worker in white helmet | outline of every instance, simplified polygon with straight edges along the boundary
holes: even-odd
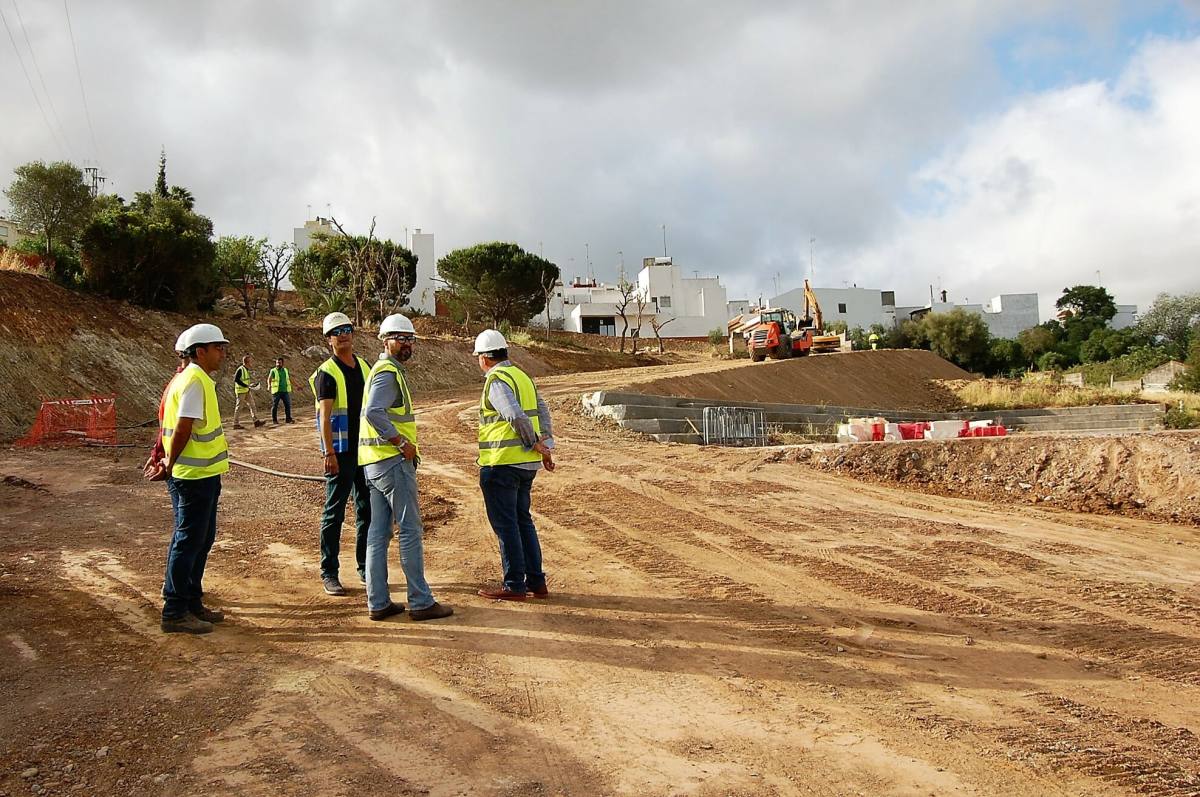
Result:
[[[178,358],[177,369],[165,385],[161,395],[158,416],[160,427],[150,454],[143,467],[143,474],[146,479],[153,481],[165,480],[165,472],[166,450],[163,443],[161,426],[165,408],[166,400],[172,384],[177,376],[184,371],[191,361],[186,350],[184,334],[182,332],[175,344],[175,352]]]
[[[443,618],[453,614],[453,610],[435,600],[424,574],[422,534],[423,528],[419,514],[416,469],[419,459],[417,428],[412,399],[403,365],[412,357],[416,334],[411,320],[402,314],[392,314],[383,320],[378,336],[385,347],[370,372],[361,423],[357,462],[363,467],[371,495],[371,525],[368,533],[366,563],[366,586],[369,618],[378,621],[402,613],[406,607],[391,600],[388,588],[387,552],[393,532],[393,522],[399,526],[399,549],[402,568],[406,579],[409,616],[415,621]]]
[[[202,581],[209,553],[215,540],[218,501],[221,490],[221,475],[229,469],[228,451],[218,404],[214,375],[225,359],[228,342],[219,328],[210,324],[198,324],[188,329],[177,344],[188,354],[192,362],[171,382],[165,402],[161,433],[167,453],[163,469],[175,516],[174,532],[168,550],[163,591],[164,603],[161,622],[163,632],[207,633],[224,618],[223,612],[204,607]]]
[[[347,594],[340,581],[340,540],[348,498],[354,494],[356,533],[355,557],[359,576],[364,583],[367,533],[370,523],[370,505],[369,490],[358,462],[357,452],[362,401],[370,367],[365,360],[354,353],[354,326],[345,313],[335,312],[324,316],[322,330],[332,355],[319,366],[308,380],[316,402],[316,424],[325,477],[326,498],[320,522],[320,574],[326,594],[342,597]]]
[[[555,470],[550,410],[538,393],[532,379],[509,360],[507,343],[500,331],[488,329],[475,338],[474,352],[485,380],[479,407],[478,462],[480,466],[480,484],[489,520],[499,541],[503,578],[503,584],[479,590],[479,595],[495,600],[525,600],[529,595],[543,599],[549,596],[538,535],[530,511],[532,485],[538,469]]]

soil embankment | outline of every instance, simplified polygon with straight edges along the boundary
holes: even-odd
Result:
[[[294,382],[293,405],[312,402],[307,378],[325,356],[307,356],[304,351],[325,346],[317,325],[163,313],[64,289],[44,278],[26,273],[0,270],[0,377],[9,394],[0,409],[0,440],[12,440],[25,434],[35,419],[42,399],[116,394],[119,426],[141,422],[154,417],[163,386],[177,364],[172,345],[183,328],[203,320],[217,323],[231,342],[230,357],[219,378],[222,411],[232,413],[232,375],[237,361],[245,354],[254,356],[253,375],[264,384],[256,399],[260,412],[267,406],[266,376],[278,354],[286,354]],[[414,393],[423,394],[477,384],[480,378],[470,339],[441,335],[423,339],[408,371]],[[659,362],[649,357],[632,358],[609,352],[512,348],[513,359],[534,377]],[[372,333],[357,337],[357,352],[371,363],[380,348]]]
[[[1200,525],[1200,434],[1192,432],[1167,432],[1116,437],[1020,436],[1003,439],[849,445],[832,448],[804,448],[775,455],[776,460],[799,462],[819,469],[872,482],[900,486],[930,493],[1012,504],[1036,504],[1079,512],[1130,515],[1169,522]]]
[[[637,385],[634,391],[653,395],[793,404],[819,404],[868,408],[943,411],[960,409],[961,401],[937,380],[973,379],[972,375],[932,353],[924,350],[882,350],[856,352],[753,364],[747,362],[744,367],[681,377],[669,377]]]

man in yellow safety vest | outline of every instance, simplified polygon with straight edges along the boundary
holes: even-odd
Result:
[[[237,429],[244,429],[239,420],[243,406],[247,406],[255,428],[262,426],[265,422],[257,418],[255,405],[250,391],[259,389],[259,383],[251,382],[250,368],[252,364],[252,357],[248,354],[242,357],[241,365],[235,370],[234,379],[235,403],[232,428]]]
[[[340,597],[347,594],[339,579],[340,539],[348,498],[354,494],[356,525],[356,562],[360,580],[366,581],[365,566],[367,534],[370,523],[370,503],[369,492],[357,454],[362,399],[370,367],[366,361],[354,354],[354,326],[344,313],[336,312],[325,316],[321,328],[332,353],[310,377],[309,384],[316,401],[316,423],[326,483],[326,499],[320,523],[320,572],[324,590],[327,594]]]
[[[268,386],[272,396],[272,423],[278,426],[278,409],[281,403],[284,407],[286,423],[293,424],[291,401],[290,395],[292,391],[290,371],[284,366],[285,356],[281,355],[275,358],[275,366],[268,374]]]
[[[216,521],[222,474],[229,469],[228,451],[219,409],[214,375],[225,359],[228,342],[219,328],[210,324],[198,324],[185,331],[178,343],[191,362],[171,383],[165,399],[161,431],[166,457],[158,478],[166,479],[175,517],[174,531],[168,550],[163,595],[161,627],[164,632],[207,633],[224,618],[223,612],[204,607],[202,581],[208,556],[216,537]]]
[[[530,594],[541,599],[549,596],[537,531],[530,514],[531,490],[537,470],[555,470],[550,413],[529,376],[509,360],[507,343],[500,331],[488,329],[476,338],[474,352],[485,380],[479,407],[478,460],[480,467],[480,484],[489,520],[498,539],[503,571],[503,582],[499,587],[479,589],[479,595],[495,600],[525,600]]]
[[[382,321],[379,334],[385,348],[371,369],[361,423],[357,462],[363,466],[371,495],[371,525],[368,533],[366,563],[366,585],[369,617],[375,621],[404,612],[404,606],[391,601],[388,587],[387,551],[393,532],[393,519],[400,529],[399,542],[400,559],[406,582],[410,618],[417,621],[448,617],[454,613],[452,609],[437,602],[425,578],[422,541],[423,527],[419,516],[416,468],[419,458],[417,427],[412,400],[403,366],[412,356],[416,334],[411,320],[402,314],[392,314]]]

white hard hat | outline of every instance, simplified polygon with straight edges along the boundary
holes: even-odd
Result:
[[[487,329],[480,333],[475,340],[474,349],[474,354],[477,355],[489,353],[503,349],[507,349],[508,345],[504,337],[499,331],[492,329]]]
[[[416,335],[414,327],[411,320],[405,315],[397,313],[387,316],[380,325],[378,336],[380,340],[384,339],[388,334],[401,333]]]
[[[327,336],[331,330],[344,325],[353,325],[350,319],[345,313],[339,312],[334,312],[325,316],[323,320],[322,327],[323,334]]]
[[[229,343],[219,328],[212,324],[202,323],[191,326],[181,334],[176,343],[177,351],[186,351],[195,346],[216,343]]]

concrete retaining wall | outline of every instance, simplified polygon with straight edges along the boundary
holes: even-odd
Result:
[[[1015,431],[1115,433],[1145,431],[1162,428],[1165,407],[1160,404],[1142,404],[943,413],[887,410],[875,408],[740,402],[735,406],[761,409],[771,432],[800,434],[818,438],[834,438],[837,424],[851,417],[882,416],[893,422],[945,420],[993,420]],[[613,420],[623,428],[646,434],[661,442],[702,443],[704,406],[732,406],[726,401],[669,397],[610,391],[600,391],[583,396],[583,407],[592,415]]]

